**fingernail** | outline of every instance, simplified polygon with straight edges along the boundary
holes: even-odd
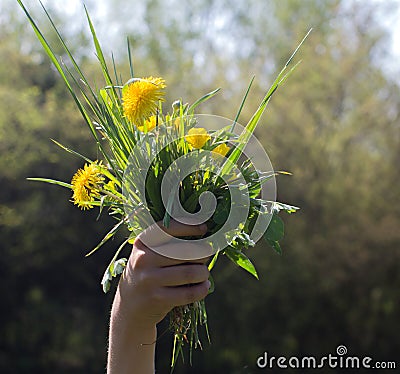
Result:
[[[205,233],[206,231],[207,233],[208,228],[206,224],[201,224],[199,227],[200,230]]]
[[[209,290],[211,287],[211,282],[208,280],[207,279],[207,284]]]

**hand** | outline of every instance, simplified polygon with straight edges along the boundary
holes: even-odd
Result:
[[[162,256],[145,246],[140,238],[148,244],[151,239],[158,249],[163,247],[163,254],[167,248],[169,237],[160,235],[155,236],[150,228],[138,237],[135,243],[126,268],[121,278],[115,297],[112,310],[110,328],[110,339],[108,373],[138,373],[145,374],[154,372],[154,349],[156,337],[156,324],[162,320],[173,307],[188,304],[202,299],[207,295],[210,285],[208,280],[209,272],[205,263],[208,259],[201,259],[187,263]],[[167,233],[173,236],[200,236],[206,233],[207,228],[202,225],[185,225],[172,220],[168,229],[159,226]],[[208,249],[194,241],[175,244],[175,246],[182,246],[181,250],[195,250],[201,253],[207,253]]]

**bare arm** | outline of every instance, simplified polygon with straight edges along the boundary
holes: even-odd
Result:
[[[153,374],[155,370],[154,358],[156,335],[156,324],[162,320],[173,307],[188,304],[202,299],[207,295],[209,287],[208,276],[208,270],[202,259],[197,263],[185,264],[180,261],[161,256],[148,248],[138,239],[134,246],[126,268],[118,286],[112,307],[109,333],[108,374]],[[174,222],[168,230],[173,236],[191,236],[204,234],[204,228],[200,226],[192,226],[184,225]]]

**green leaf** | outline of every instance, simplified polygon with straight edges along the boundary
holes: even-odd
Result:
[[[247,233],[243,231],[242,231],[236,235],[233,240],[235,242],[239,243],[239,245],[246,248],[255,246],[255,243]]]
[[[107,293],[110,289],[112,278],[111,271],[110,273],[109,267],[108,267],[105,272],[102,279],[101,283],[102,287],[104,293]]]
[[[280,255],[282,255],[282,251],[280,245],[278,241],[274,241],[267,239],[268,244]]]
[[[126,258],[122,258],[116,261],[112,261],[107,268],[104,274],[101,282],[103,289],[104,293],[108,292],[110,288],[112,279],[116,277],[121,274],[126,266],[127,260]]]
[[[276,242],[283,239],[284,235],[284,223],[283,221],[278,215],[274,214],[266,231],[264,234],[264,236],[267,241]]]
[[[278,212],[281,210],[285,210],[288,213],[294,213],[301,208],[291,205],[278,202],[273,202],[273,205],[272,210]]]
[[[222,202],[217,205],[215,212],[212,219],[216,224],[220,225],[225,223],[229,216],[230,210],[230,203],[228,199],[224,199]]]
[[[211,271],[215,265],[216,262],[218,258],[219,254],[221,251],[222,250],[218,250],[214,255],[209,265],[208,266],[208,270]]]
[[[122,258],[116,261],[115,261],[113,269],[113,276],[115,277],[121,274],[126,266],[127,260],[127,258]]]
[[[109,264],[104,274],[101,282],[104,293],[106,293],[109,291],[112,279],[116,277],[121,274],[126,266],[128,260],[126,258],[122,258],[118,260],[116,260],[118,256],[121,251],[129,241],[127,238],[120,246],[117,250]]]
[[[188,108],[188,113],[191,114],[193,113],[195,108],[203,102],[206,101],[214,96],[220,89],[221,88],[218,88],[208,93],[199,99],[193,104]]]
[[[258,279],[258,275],[256,270],[254,266],[248,257],[241,251],[237,249],[230,247],[225,248],[225,253],[230,260],[240,267],[247,271],[251,274]]]

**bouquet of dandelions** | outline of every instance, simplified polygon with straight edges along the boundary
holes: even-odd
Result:
[[[85,161],[83,168],[78,170],[69,183],[43,178],[29,178],[71,188],[73,203],[83,210],[99,207],[100,212],[106,209],[118,222],[89,254],[94,252],[126,225],[130,234],[116,251],[106,269],[102,282],[104,293],[109,290],[111,280],[123,272],[127,258],[118,258],[121,250],[150,226],[165,235],[163,228],[168,226],[172,218],[187,224],[207,223],[208,231],[202,238],[170,238],[171,241],[194,240],[201,242],[207,250],[194,253],[163,252],[144,240],[144,244],[166,256],[187,261],[210,256],[209,270],[213,268],[219,255],[224,255],[257,278],[256,269],[244,252],[262,237],[280,254],[279,242],[283,236],[283,224],[278,211],[295,212],[298,207],[276,202],[275,175],[282,172],[274,171],[267,155],[253,133],[272,95],[294,69],[288,67],[302,41],[275,80],[247,125],[243,128],[237,122],[253,81],[249,85],[234,120],[208,115],[196,115],[195,111],[200,104],[214,96],[218,90],[208,93],[190,105],[179,100],[174,102],[170,113],[164,113],[163,106],[166,85],[164,79],[158,77],[136,78],[133,74],[129,44],[128,50],[131,78],[123,84],[113,62],[113,73],[109,70],[89,15],[85,7],[88,22],[105,82],[104,88],[96,90],[85,77],[45,8],[43,7],[74,69],[59,62],[50,46],[22,2],[18,0],[37,36],[65,83],[90,130],[103,160],[91,160],[57,142],[63,149],[80,157]],[[184,345],[188,344],[191,358],[192,349],[201,345],[198,330],[198,325],[204,325],[208,336],[205,300],[173,309],[170,313],[170,328],[174,335],[172,366],[183,352]]]

